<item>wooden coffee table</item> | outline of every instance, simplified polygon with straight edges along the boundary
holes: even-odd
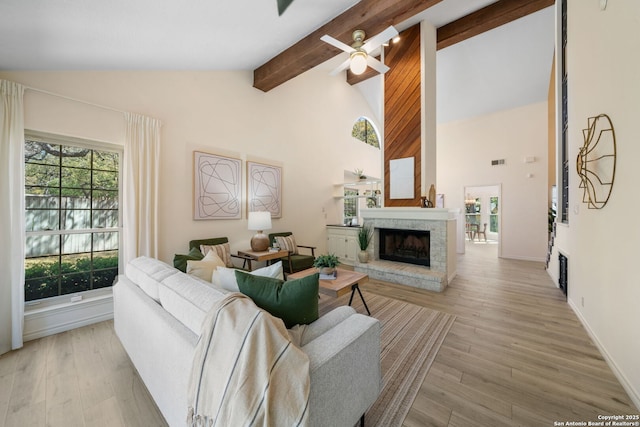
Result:
[[[238,251],[237,256],[238,258],[242,258],[244,260],[243,265],[245,269],[248,262],[248,270],[252,272],[252,265],[251,261],[265,261],[269,264],[274,261],[280,259],[285,258],[289,255],[288,251],[284,250],[274,251],[266,251],[258,252],[250,250],[246,250],[242,251]]]
[[[368,275],[363,273],[337,268],[337,278],[330,280],[319,279],[319,292],[337,298],[351,291],[351,295],[348,306],[351,306],[355,292],[357,291],[361,299],[368,314],[370,315],[370,312],[359,287],[359,283],[369,278]],[[286,279],[298,279],[318,272],[317,268],[312,268],[288,275]]]

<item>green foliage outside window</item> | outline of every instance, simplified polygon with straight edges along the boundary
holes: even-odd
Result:
[[[25,250],[25,300],[27,301],[74,293],[111,286],[118,273],[119,182],[120,153],[116,152],[38,141],[25,136],[25,223],[27,232]]]
[[[344,218],[345,220],[353,218],[358,216],[358,201],[357,197],[359,193],[357,190],[352,189],[348,189],[344,188]]]
[[[117,252],[94,257],[93,262],[89,256],[77,256],[59,263],[58,257],[49,257],[25,260],[25,300],[29,301],[61,295],[70,294],[93,289],[108,287],[112,285],[118,273],[118,257]]]
[[[57,145],[36,141],[27,140],[25,146],[25,179],[26,193],[30,195],[50,195],[72,197],[90,197],[92,192],[98,191],[99,196],[114,198],[118,188],[119,154],[114,152],[100,151],[84,148]]]
[[[498,233],[498,209],[499,197],[490,197],[490,222],[489,231],[493,233]]]
[[[374,128],[370,121],[363,117],[360,117],[355,123],[352,130],[352,136],[357,139],[377,148],[380,148],[379,139],[377,133]]]

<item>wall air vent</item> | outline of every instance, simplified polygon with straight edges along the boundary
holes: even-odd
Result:
[[[492,160],[491,163],[492,166],[500,165],[504,165],[505,163],[505,159],[499,159],[495,160]]]

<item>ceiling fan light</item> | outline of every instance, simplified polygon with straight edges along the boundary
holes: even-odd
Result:
[[[364,73],[367,68],[367,53],[360,51],[358,51],[351,54],[350,69],[352,73],[358,75]]]

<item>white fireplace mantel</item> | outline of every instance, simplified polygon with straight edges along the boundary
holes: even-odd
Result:
[[[369,208],[360,210],[360,214],[363,219],[374,219],[407,219],[430,220],[450,220],[457,219],[458,209],[429,208],[409,207],[386,207],[384,208]]]
[[[364,226],[370,225],[375,231],[371,243],[368,249],[371,261],[367,263],[356,263],[355,270],[368,274],[371,278],[398,283],[439,292],[443,291],[456,274],[456,226],[459,209],[453,209],[408,207],[362,208],[360,212]],[[426,267],[392,261],[383,260],[379,259],[379,240],[378,229],[386,228],[406,230],[427,230],[430,234],[430,266]]]

